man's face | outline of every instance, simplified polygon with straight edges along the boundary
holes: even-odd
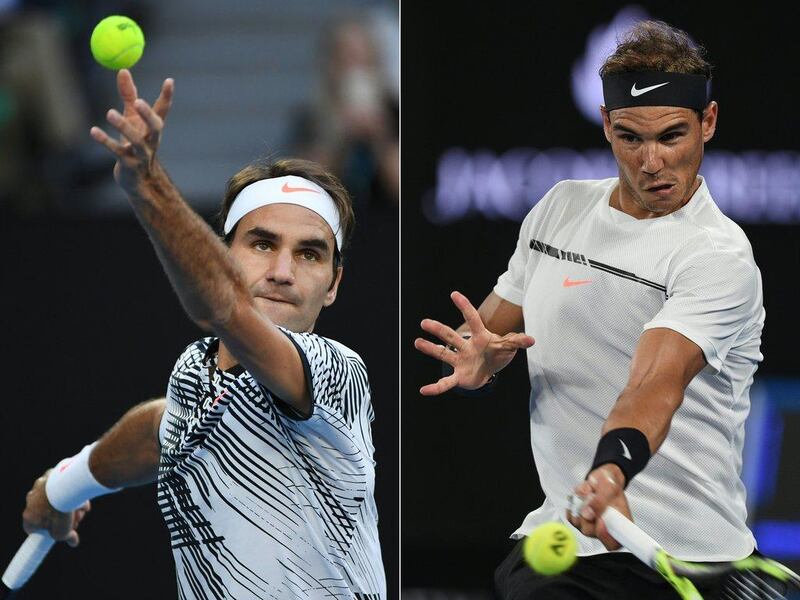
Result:
[[[247,214],[239,221],[231,246],[231,255],[243,271],[254,298],[256,307],[273,322],[295,332],[311,331],[322,307],[334,303],[342,271],[340,266],[334,274],[333,265],[335,241],[331,227],[318,214],[304,207],[291,204],[274,204],[261,207]]]
[[[717,114],[717,102],[711,102],[705,110],[701,122],[693,110],[679,107],[648,106],[616,109],[610,112],[603,110],[604,130],[618,164],[620,179],[620,198],[612,198],[612,205],[637,218],[651,218],[671,213],[685,204],[697,188],[696,178],[703,156],[704,143],[712,138],[715,130]]]

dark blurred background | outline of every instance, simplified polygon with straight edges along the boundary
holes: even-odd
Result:
[[[391,599],[398,588],[398,267],[398,145],[399,27],[397,2],[364,0],[218,3],[207,0],[163,2],[0,0],[0,228],[2,255],[3,362],[7,376],[0,455],[6,464],[0,512],[0,571],[25,537],[20,525],[25,493],[44,470],[98,437],[128,409],[143,400],[163,396],[174,361],[187,345],[204,334],[186,318],[144,234],[111,176],[113,160],[88,137],[91,124],[104,125],[107,108],[119,107],[114,74],[93,62],[88,43],[94,24],[109,14],[125,14],[138,21],[146,36],[144,56],[132,71],[142,97],[153,102],[165,77],[176,78],[176,94],[160,153],[162,162],[190,204],[210,222],[217,211],[227,179],[247,163],[262,157],[300,156],[320,161],[338,173],[354,196],[358,224],[337,303],[324,311],[316,331],[345,343],[363,356],[370,374],[376,418],[373,425],[382,547]],[[82,542],[77,550],[58,545],[18,598],[71,599],[75,598],[154,599],[176,598],[173,561],[165,528],[155,502],[155,485],[98,499],[80,530]]]
[[[685,30],[707,47],[709,60],[716,66],[712,94],[720,106],[716,137],[706,146],[705,175],[715,200],[747,233],[762,273],[767,316],[762,348],[765,358],[757,374],[748,433],[745,473],[751,522],[762,550],[797,567],[800,559],[800,478],[791,464],[800,449],[800,389],[797,356],[800,249],[800,157],[798,150],[800,76],[794,66],[797,49],[793,20],[773,3],[752,4],[740,11],[717,3],[639,2],[498,2],[477,5],[449,2],[404,5],[402,36],[403,125],[402,342],[402,565],[403,599],[488,598],[493,571],[514,545],[507,537],[543,500],[529,446],[527,371],[520,356],[501,374],[493,396],[475,399],[452,395],[424,399],[417,390],[440,376],[440,366],[412,348],[422,318],[431,317],[457,326],[462,321],[448,294],[456,288],[478,305],[491,290],[514,250],[522,217],[556,181],[567,178],[600,179],[618,174],[601,127],[592,120],[602,102],[597,67],[613,47],[614,36],[639,18],[658,18]]]

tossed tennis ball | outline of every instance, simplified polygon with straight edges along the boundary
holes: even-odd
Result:
[[[576,541],[574,536],[567,526],[558,522],[550,522],[537,527],[525,540],[523,544],[523,554],[526,561],[531,568],[542,575],[550,576],[559,574],[569,569],[574,563],[576,559]]]
[[[141,58],[145,44],[143,32],[135,21],[125,16],[114,15],[105,18],[96,25],[92,33],[90,44],[92,54],[97,62],[108,69],[117,70],[132,67]]]

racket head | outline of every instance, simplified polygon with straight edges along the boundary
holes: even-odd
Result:
[[[671,583],[670,574],[674,576],[676,581],[686,580],[693,583],[713,585],[716,589],[715,597],[727,600],[778,600],[793,597],[800,593],[800,577],[789,568],[774,560],[758,555],[754,555],[737,561],[716,563],[695,563],[678,560],[664,553],[658,571]]]

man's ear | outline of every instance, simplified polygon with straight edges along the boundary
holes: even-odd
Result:
[[[716,127],[718,114],[718,105],[716,101],[711,101],[703,112],[701,125],[702,129],[702,138],[704,143],[710,141],[714,135]]]
[[[603,122],[604,133],[606,138],[610,144],[612,140],[611,138],[611,134],[610,111],[606,110],[605,106],[601,106],[600,109]]]
[[[335,275],[326,295],[325,300],[323,306],[327,307],[333,304],[336,299],[339,285],[341,281],[343,273],[343,266],[337,267]]]

